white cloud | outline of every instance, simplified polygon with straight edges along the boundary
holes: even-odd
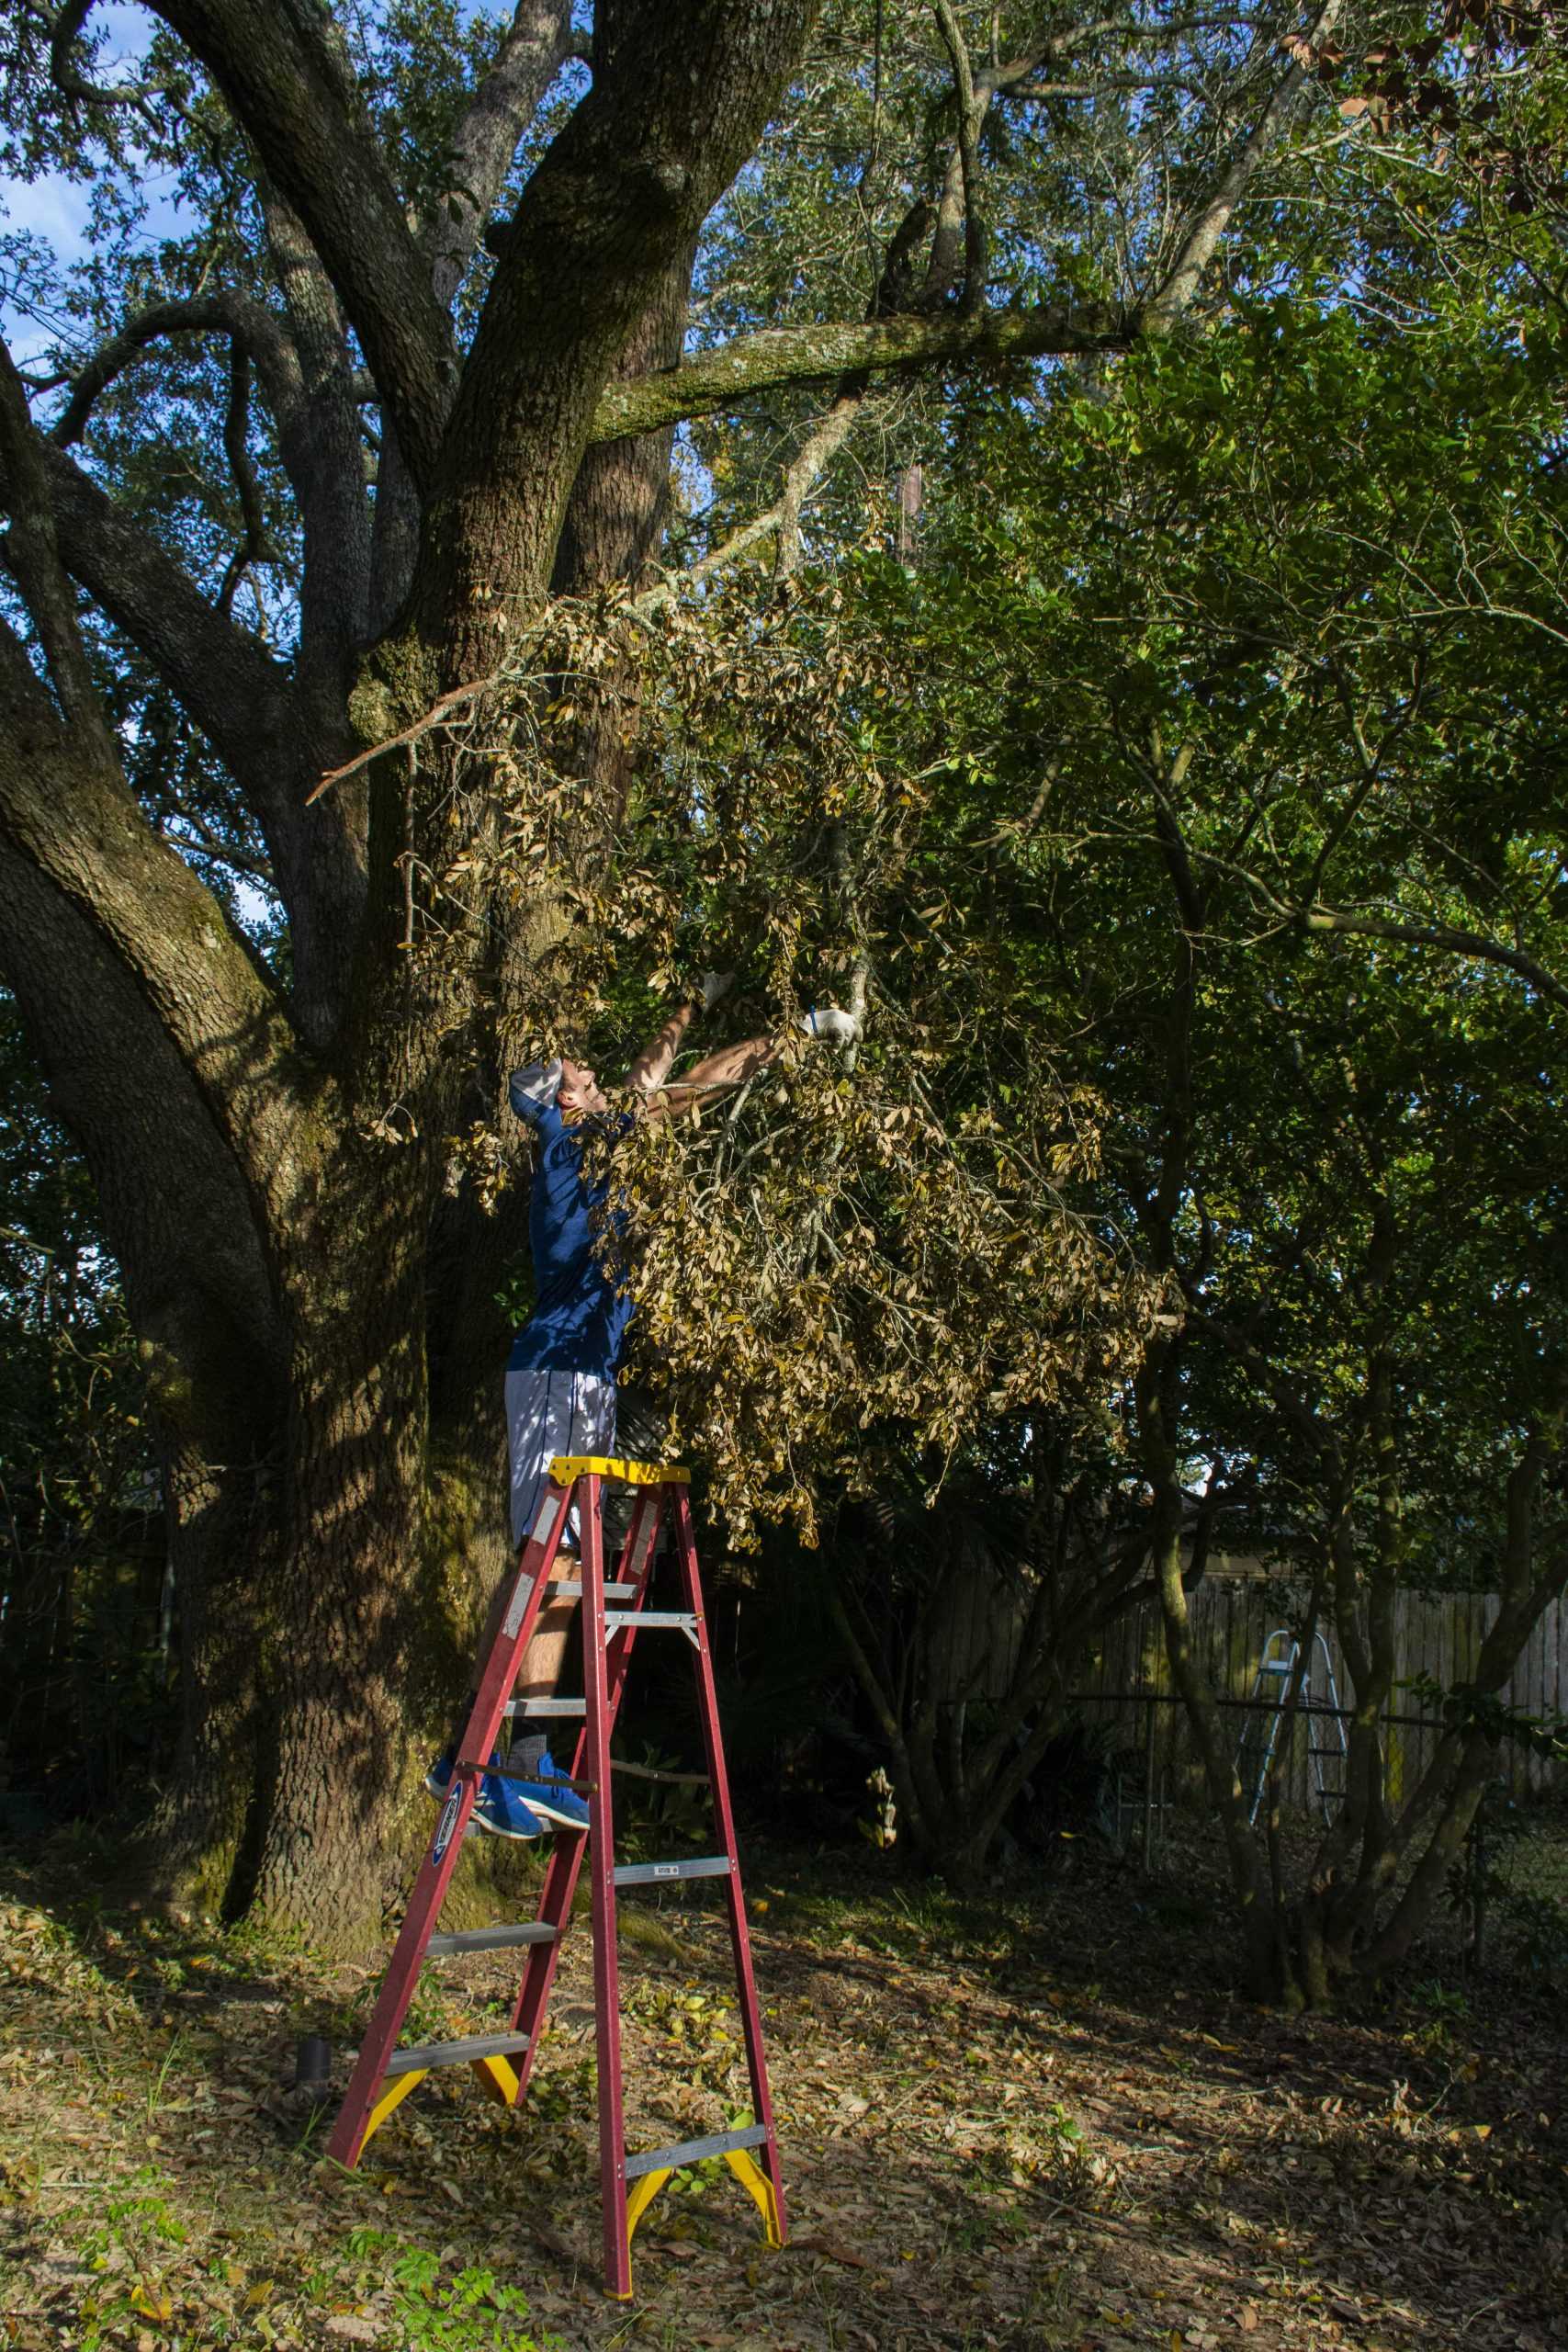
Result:
[[[8,180],[0,187],[0,207],[4,211],[9,230],[35,234],[51,243],[62,262],[76,259],[83,250],[90,207],[90,189],[60,176],[51,175],[30,183]]]

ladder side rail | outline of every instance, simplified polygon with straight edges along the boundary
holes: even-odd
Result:
[[[547,1871],[537,1916],[538,1923],[555,1928],[557,1936],[530,1949],[513,2017],[513,2030],[528,2033],[529,2041],[518,2065],[514,2104],[522,2105],[543,2035],[545,2016],[561,1949],[570,1926],[572,1903],[585,1853],[583,1838],[576,1836],[557,1838]],[[637,1488],[632,1521],[615,1571],[617,1581],[633,1572],[637,1587],[637,1608],[649,1587],[663,1509],[664,1488]],[[626,1680],[626,1657],[630,1638],[622,1637],[610,1666],[607,1696],[608,1722],[613,1730]],[[586,1715],[573,1751],[570,1776],[575,1781],[592,1777],[588,1769],[589,1730]],[[587,1592],[583,1594],[584,1671],[588,1651]]]
[[[1313,1660],[1309,1672],[1309,1713],[1314,1720],[1326,1717],[1339,1746],[1336,1748],[1319,1739],[1315,1725],[1309,1730],[1314,1774],[1320,1810],[1325,1825],[1332,1825],[1335,1805],[1345,1799],[1348,1759],[1348,1736],[1341,1714],[1332,1656],[1325,1635],[1320,1630],[1314,1637]],[[1325,1767],[1329,1759],[1341,1768],[1340,1786],[1330,1787]],[[1313,1690],[1320,1654],[1324,1686],[1323,1696]]]
[[[1341,1751],[1348,1757],[1348,1736],[1340,1702],[1331,1651],[1325,1634],[1319,1633],[1315,1639],[1323,1649],[1324,1668],[1328,1708],[1338,1736]]]
[[[1247,1713],[1237,1744],[1233,1768],[1239,1781],[1252,1726],[1252,1713],[1262,1697],[1266,1681],[1272,1681],[1277,1691],[1288,1686],[1295,1666],[1299,1644],[1287,1627],[1275,1629],[1266,1637],[1255,1674]],[[1253,1784],[1248,1821],[1254,1826],[1267,1782],[1283,1701],[1277,1697],[1261,1760]],[[1289,1655],[1282,1660],[1270,1657],[1276,1643],[1283,1641],[1290,1644]]]
[[[748,1926],[739,1868],[738,1849],[688,1490],[682,1487],[673,1497],[676,1538],[686,1605],[698,1623],[694,1655],[705,1745],[720,1846],[731,1861],[725,1888],[734,1962],[741,2004],[746,2050],[755,2122],[765,2129],[766,2141],[757,2153],[772,2187],[779,2245],[787,2242],[787,2220]]]
[[[420,1871],[326,2153],[347,2169],[356,2164],[367,2135],[367,2124],[412,1995],[434,1928],[460,1854],[479,1790],[480,1775],[456,1770],[463,1755],[488,1758],[498,1735],[505,1702],[540,1609],[545,1588],[567,1521],[564,1508],[549,1509],[552,1500],[564,1505],[566,1489],[550,1486],[515,1570],[501,1633],[481,1672],[479,1688],[434,1832]]]
[[[1249,1815],[1249,1826],[1255,1826],[1268,1781],[1286,1702],[1285,1694],[1281,1693],[1277,1699],[1269,1722],[1267,1738],[1258,1768]]]
[[[592,1472],[579,1481],[586,1494],[586,1508],[581,1510],[582,1634],[586,1708],[583,1736],[591,1793],[590,1858],[604,2245],[606,2286],[618,2300],[628,2300],[631,2292],[613,1838],[613,1795],[610,1765],[610,1684],[605,1636],[600,1477]]]

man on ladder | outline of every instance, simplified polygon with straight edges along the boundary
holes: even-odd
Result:
[[[530,1210],[530,1240],[537,1297],[533,1316],[514,1341],[505,1377],[513,1555],[526,1538],[555,1457],[613,1456],[616,1441],[616,1375],[632,1300],[607,1274],[595,1252],[593,1218],[608,1198],[608,1177],[587,1181],[582,1148],[593,1132],[622,1133],[636,1119],[667,1116],[710,1091],[741,1083],[776,1056],[777,1040],[758,1036],[718,1049],[670,1086],[669,1074],[698,1005],[679,1007],[632,1065],[625,1080],[635,1108],[617,1114],[600,1090],[593,1069],[566,1057],[534,1064],[511,1077],[511,1106],[535,1131],[537,1142]],[[473,1816],[489,1833],[520,1840],[588,1826],[588,1806],[558,1769],[543,1735],[514,1739],[508,1770],[485,1775]],[[547,1604],[525,1657],[516,1686],[521,1698],[543,1700],[554,1695],[563,1662],[573,1601]],[[446,1797],[464,1730],[477,1699],[478,1667],[446,1747],[426,1775],[425,1787],[440,1802]],[[852,1042],[859,1033],[854,1016],[830,1005],[801,1017],[807,1036]],[[510,1572],[496,1589],[478,1654],[480,1667],[496,1641],[512,1581]],[[709,1012],[728,989],[733,975],[707,974],[700,1010]]]

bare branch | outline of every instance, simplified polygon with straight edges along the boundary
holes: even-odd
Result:
[[[231,352],[231,383],[222,432],[224,447],[240,499],[245,531],[243,542],[229,563],[218,599],[219,611],[230,614],[233,596],[245,571],[254,563],[266,560],[271,551],[260,489],[247,447],[250,406],[250,368],[245,352],[236,345]]]
[[[411,745],[442,722],[452,711],[476,699],[498,683],[499,673],[447,691],[418,720],[386,740],[379,741],[321,777],[305,798],[307,807],[320,799],[330,788],[360,771],[389,751]]]
[[[191,333],[223,333],[254,362],[270,406],[282,425],[301,396],[301,379],[297,357],[277,319],[260,303],[236,290],[223,289],[210,296],[154,304],[128,322],[76,374],[65,409],[52,429],[51,437],[61,448],[69,448],[81,437],[93,409],[106,390],[142,351],[165,336]]]
[[[697,584],[733,563],[776,531],[781,536],[796,527],[807,498],[845,440],[863,404],[863,393],[856,390],[842,392],[814,427],[787,469],[779,498],[772,505],[728,535],[725,540],[677,578],[662,581],[636,600],[630,609],[638,618],[646,618],[673,600],[683,587]]]

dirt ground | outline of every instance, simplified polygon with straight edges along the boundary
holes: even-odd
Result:
[[[329,2035],[340,2085],[378,1971],[322,1969],[309,1958],[73,1899],[56,1867],[0,1875],[0,2345],[39,2347],[379,2345],[416,2352],[520,2352],[538,2347],[1033,2347],[1297,2352],[1317,2346],[1546,2352],[1568,2346],[1568,1967],[1496,1933],[1488,1974],[1469,1983],[1432,1955],[1405,1995],[1346,2020],[1284,2019],[1236,1994],[1219,1893],[1178,1838],[1153,1881],[1085,1841],[1062,1873],[981,1911],[885,1874],[882,1860],[752,1851],[747,1871],[790,2207],[791,2245],[769,2254],[749,2199],[716,2162],[682,2177],[654,2203],[635,2242],[635,2302],[608,2303],[599,2283],[591,1993],[585,1921],[568,1945],[535,2096],[522,2115],[491,2104],[468,2068],[426,2078],[346,2176],[320,2156],[326,2126],[288,2088],[299,2035]],[[699,1881],[622,1922],[633,2144],[724,2128],[746,2097],[726,1938]],[[500,1957],[428,1971],[414,2023],[420,2034],[494,2030],[513,1982]]]

